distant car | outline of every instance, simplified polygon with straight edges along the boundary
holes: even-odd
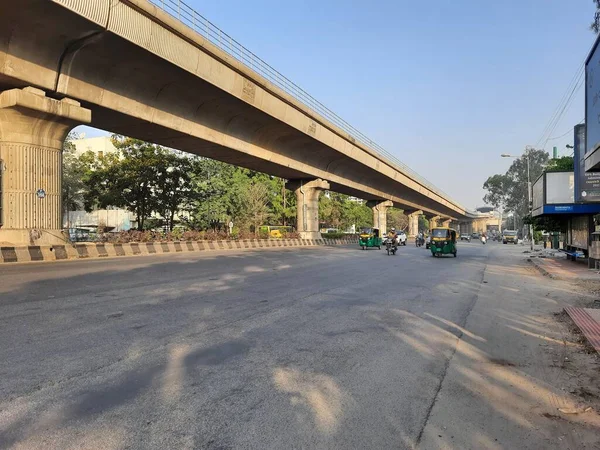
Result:
[[[460,235],[460,239],[461,241],[465,240],[469,242],[470,242],[471,238],[471,235],[467,234],[468,233],[464,233]]]
[[[396,234],[398,234],[398,238],[400,245],[402,245],[406,246],[407,244],[407,236],[405,232],[404,231],[400,231]]]
[[[471,238],[474,239],[479,239],[481,235],[480,234],[480,233],[475,232],[471,234]]]

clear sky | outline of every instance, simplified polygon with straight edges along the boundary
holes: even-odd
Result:
[[[427,1],[389,0],[366,2],[351,0],[308,0],[297,2],[274,0],[228,0],[217,2],[186,0],[196,10],[364,133],[465,206],[471,208],[483,205],[483,183],[490,174],[506,172],[511,160],[499,158],[501,153],[520,154],[526,145],[536,144],[595,38],[589,27],[594,11],[593,0],[431,0]],[[564,146],[572,143],[572,127],[584,118],[582,87],[550,137],[566,134],[563,138],[547,141],[546,151],[556,144],[561,155],[571,154]]]

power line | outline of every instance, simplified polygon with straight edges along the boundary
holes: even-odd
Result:
[[[549,138],[545,141],[549,141],[559,139],[567,135],[568,134],[573,132],[573,129],[569,129],[563,134],[559,136]],[[586,119],[582,119],[578,124],[578,125],[583,123],[585,120]]]
[[[554,131],[560,122],[563,116],[563,114],[567,112],[572,104],[572,101],[575,97],[575,95],[580,89],[583,86],[585,78],[581,77],[579,84],[574,87],[567,101],[563,107],[557,119],[549,133],[549,135],[544,144],[543,149],[546,146],[550,136]]]
[[[579,90],[583,84],[585,79],[584,74],[584,70],[583,66],[579,72],[578,79],[566,98],[561,107],[556,114],[554,119],[551,123],[545,135],[545,139],[546,138],[542,147],[545,147],[549,138],[554,132],[554,131],[562,119],[564,114],[570,108],[572,100],[575,98],[575,95]]]
[[[558,116],[561,107],[566,100],[568,96],[572,86],[576,85],[583,71],[584,67],[584,62],[578,66],[578,67],[574,75],[570,81],[564,93],[559,102],[542,133],[536,144],[536,147],[539,147],[545,136],[549,135],[548,131],[549,131]]]
[[[544,148],[554,131],[556,127],[560,122],[564,114],[568,110],[575,95],[582,86],[585,79],[585,61],[594,44],[592,44],[581,64],[578,65],[574,75],[571,79],[559,103],[554,111],[536,144],[536,147],[540,148],[540,144],[544,141]]]

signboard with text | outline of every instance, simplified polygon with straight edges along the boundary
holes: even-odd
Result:
[[[600,172],[585,172],[585,158],[586,126],[582,124],[574,126],[574,166],[575,202],[600,202]],[[600,77],[600,70],[597,75]]]

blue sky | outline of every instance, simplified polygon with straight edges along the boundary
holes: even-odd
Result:
[[[592,0],[513,0],[492,1],[472,0],[389,1],[365,2],[336,0],[292,2],[269,0],[233,0],[216,2],[186,0],[195,9],[353,125],[464,205],[471,208],[482,205],[483,183],[489,175],[505,172],[511,160],[499,158],[500,153],[520,153],[527,144],[535,145],[594,40],[589,24],[593,18],[594,6]],[[582,87],[550,137],[562,135],[584,118]],[[546,150],[556,144],[560,154],[569,154],[564,144],[572,144],[572,132],[563,138],[547,141]]]

